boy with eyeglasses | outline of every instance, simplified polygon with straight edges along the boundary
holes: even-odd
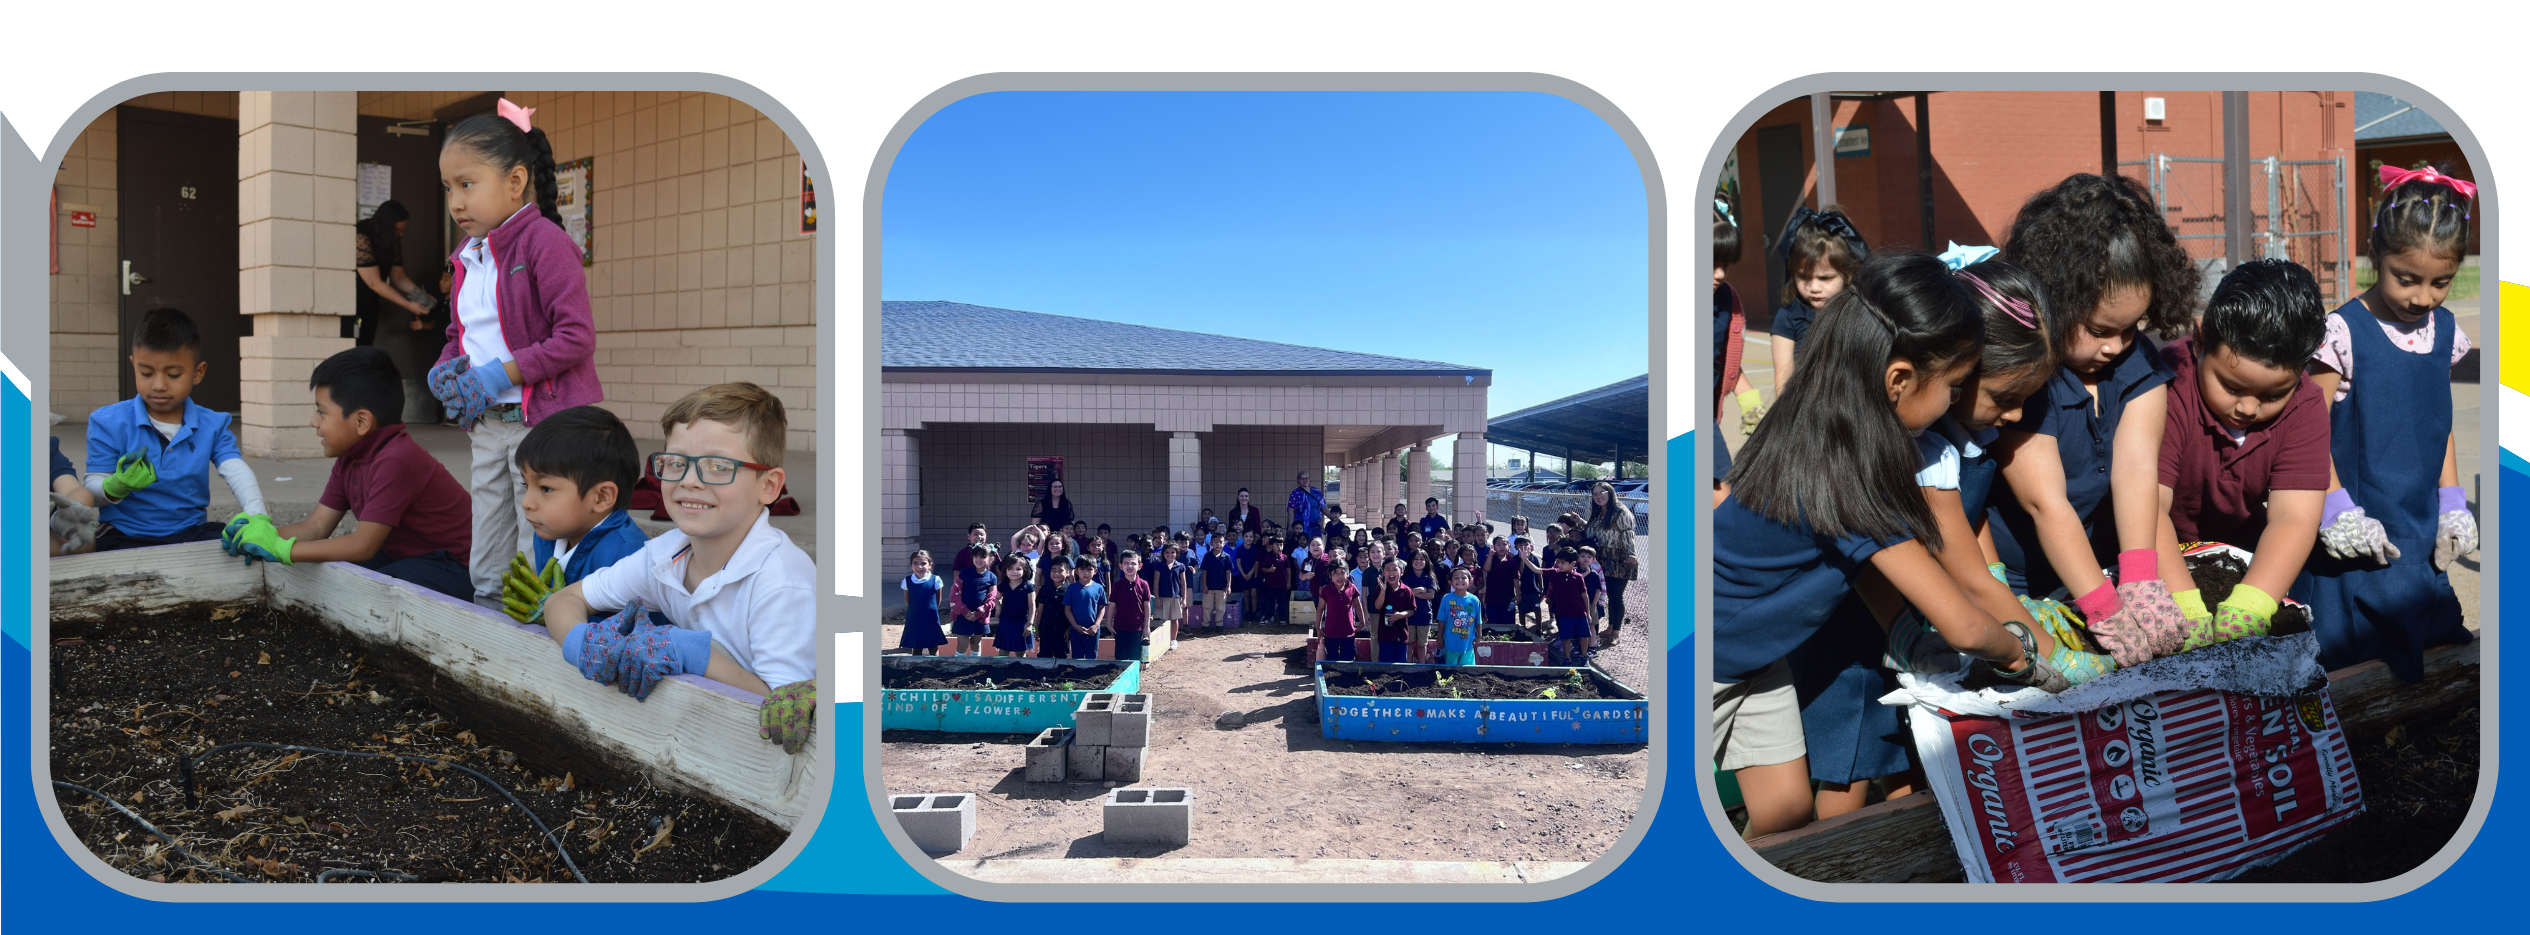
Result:
[[[755,383],[729,383],[697,390],[671,406],[661,419],[666,448],[647,460],[675,529],[652,540],[640,552],[554,593],[545,606],[548,632],[586,676],[641,698],[661,679],[674,674],[695,674],[764,696],[760,734],[795,754],[813,731],[815,668],[814,562],[770,522],[766,507],[778,498],[787,476],[780,465],[787,437],[782,401]],[[616,613],[591,626],[591,610]]]

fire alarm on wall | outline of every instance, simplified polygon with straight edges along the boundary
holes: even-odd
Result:
[[[2144,102],[2144,117],[2149,122],[2158,123],[2166,120],[2166,103],[2164,98],[2158,97],[2145,97]]]

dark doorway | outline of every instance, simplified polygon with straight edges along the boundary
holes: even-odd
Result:
[[[361,115],[357,122],[356,161],[363,166],[384,166],[389,174],[391,199],[399,203],[411,214],[398,259],[407,276],[417,285],[437,296],[439,278],[447,258],[444,199],[439,180],[438,157],[446,126],[435,121],[402,121],[387,117]],[[377,343],[398,351],[415,342],[414,335],[388,335],[381,331]],[[440,332],[423,332],[430,345],[413,353],[435,359],[439,348]],[[369,288],[355,276],[350,286],[357,292]],[[351,337],[352,320],[346,319],[342,336]],[[386,315],[399,321],[402,315]]]
[[[191,400],[217,412],[237,413],[240,399],[239,338],[252,328],[239,312],[238,137],[236,120],[124,106],[118,109],[118,177],[122,287],[120,291],[118,360],[127,353],[143,313],[168,306],[185,311],[200,326],[202,359],[211,362],[205,381],[194,390]],[[130,366],[118,363],[118,398],[132,398],[135,389]]]
[[[1784,268],[1779,246],[1774,241],[1793,212],[1802,203],[1807,173],[1803,157],[1804,133],[1799,124],[1757,128],[1756,132],[1761,215],[1768,288],[1762,300],[1767,307],[1773,306],[1789,275]]]

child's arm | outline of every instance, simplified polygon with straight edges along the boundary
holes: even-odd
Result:
[[[2250,568],[2242,581],[2271,596],[2284,596],[2298,576],[2315,546],[2325,493],[2317,490],[2271,490],[2267,500],[2268,523],[2256,546]]]
[[[1878,550],[1869,562],[1938,632],[1950,646],[1970,656],[1996,664],[2005,671],[2019,671],[2026,662],[2022,644],[2001,626],[1997,619],[1968,598],[1919,541],[1907,541]],[[1873,600],[1869,589],[1859,589],[1876,614],[1883,622],[1896,618],[1899,609]],[[2042,628],[2033,630],[2042,656],[2052,653],[2052,641]]]
[[[290,558],[292,562],[318,562],[331,561],[366,562],[375,557],[394,527],[382,523],[362,521],[347,535],[328,538],[305,538],[292,545]]]
[[[345,514],[343,510],[336,509],[320,504],[314,508],[309,517],[299,522],[280,527],[275,531],[283,538],[304,540],[304,544],[293,549],[294,553],[308,544],[331,535]]]
[[[240,504],[239,515],[266,514],[266,502],[252,468],[244,460],[232,431],[224,430],[216,434],[212,459],[217,472]]]
[[[2157,513],[2166,518],[2166,509],[2161,507],[2158,491],[2161,444],[2166,426],[2167,384],[2147,391],[2128,404],[2112,444],[2111,501],[2120,551],[2155,548],[2158,529]]]
[[[702,677],[762,696],[772,694],[772,686],[739,663],[728,651],[716,641],[712,644],[710,660]]]
[[[1769,351],[1774,367],[1774,383],[1779,398],[1792,373],[1796,347],[1796,340],[1775,333],[1771,338]]]
[[[2025,511],[2033,518],[2043,554],[2073,597],[2091,594],[2106,582],[2080,521],[2066,498],[2062,465],[2053,436],[2005,431],[1997,442],[2001,472]]]
[[[531,270],[537,290],[544,299],[542,311],[552,318],[545,340],[522,346],[512,343],[509,375],[513,384],[521,387],[550,379],[592,357],[594,342],[594,326],[586,283],[575,249],[567,259],[559,249],[540,250]],[[557,246],[562,242],[549,241],[547,246]],[[516,340],[507,331],[503,336]]]
[[[1937,522],[1944,545],[1932,553],[1942,569],[1976,607],[1998,620],[2017,619],[2029,625],[2032,633],[2041,634],[2042,650],[2050,649],[2043,635],[2044,631],[2028,613],[2008,586],[1989,573],[1975,534],[1970,528],[1957,490],[1927,487],[1922,489]]]
[[[559,646],[566,645],[566,638],[573,629],[587,622],[590,607],[584,596],[583,587],[590,580],[585,578],[581,581],[572,583],[548,596],[545,602],[544,624],[549,637]]]
[[[2159,512],[2155,548],[2159,555],[2159,566],[2165,585],[2175,594],[2199,589],[2191,574],[2187,570],[2170,512],[2174,501],[2174,491],[2170,486],[2163,485],[2158,487]],[[2316,525],[2312,530],[2315,538]]]

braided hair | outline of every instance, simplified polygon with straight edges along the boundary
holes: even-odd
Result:
[[[2375,212],[2369,236],[2369,252],[2376,269],[2384,259],[2415,249],[2448,259],[2461,259],[2467,246],[2472,199],[2446,183],[2416,177],[2385,191]],[[2438,165],[2435,172],[2446,175]]]
[[[563,220],[558,208],[558,167],[550,141],[542,127],[523,131],[508,119],[497,114],[487,113],[470,117],[456,124],[448,133],[442,148],[461,147],[503,174],[523,165],[528,168],[532,198],[545,218],[560,226]]]

